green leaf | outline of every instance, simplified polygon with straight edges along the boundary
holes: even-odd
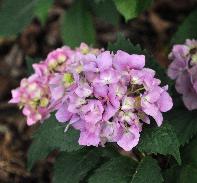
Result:
[[[190,164],[187,164],[187,165],[179,167],[177,166],[175,166],[171,168],[166,170],[164,174],[165,183],[196,183],[197,181],[197,168]]]
[[[147,8],[152,4],[152,0],[114,0],[115,3],[118,10],[124,17],[127,22],[129,20],[136,17]]]
[[[1,24],[0,32],[0,36],[8,36],[17,34],[23,30],[31,21],[33,16],[34,7],[36,2],[36,0],[14,0],[16,1],[10,0],[4,0],[0,9],[0,26]]]
[[[181,181],[178,183],[196,183],[197,181],[197,168],[196,168],[191,165],[186,165],[188,166],[183,167],[181,171],[180,178],[179,180]]]
[[[125,183],[130,182],[128,181],[132,179],[131,178],[135,170],[136,164],[135,162],[130,159],[126,157],[116,157],[118,158],[113,158],[109,161],[104,164],[99,168],[96,170],[94,174],[90,177],[89,182],[90,183]]]
[[[180,183],[180,181],[178,181],[180,176],[181,167],[176,165],[177,166],[170,167],[172,168],[166,169],[163,173],[164,183]]]
[[[182,152],[182,159],[184,164],[190,164],[196,167],[197,169],[197,134],[190,142],[190,143],[185,146]]]
[[[37,4],[36,4],[34,13],[36,17],[37,16],[39,18],[43,26],[47,18],[49,9],[53,4],[53,0],[37,0]]]
[[[102,151],[102,156],[106,158],[110,158],[110,159],[115,157],[119,157],[120,155],[119,151],[116,149],[115,149],[113,144],[109,143],[103,148],[104,147],[99,147],[101,148],[100,151]]]
[[[173,126],[178,138],[181,145],[183,145],[189,141],[196,133],[197,135],[197,111],[188,111],[187,109],[181,108],[177,108],[172,111],[167,113],[166,116],[166,118],[170,123]]]
[[[144,129],[141,136],[140,141],[137,147],[140,151],[148,153],[155,153],[155,154],[159,153],[165,155],[172,155],[176,159],[179,164],[181,163],[179,148],[179,142],[175,132],[171,125],[164,121],[163,125],[160,127],[148,127]]]
[[[109,43],[108,46],[108,50],[115,52],[119,51],[117,50],[122,50],[131,54],[131,53],[136,54],[143,54],[146,52],[144,51],[143,51],[139,45],[133,45],[128,38],[127,40],[122,33],[119,33],[117,34],[117,38],[116,42],[112,43]]]
[[[160,167],[158,165],[156,160],[148,156],[147,156],[142,159],[137,168],[136,171],[133,176],[131,183],[162,183],[163,181],[162,175],[161,175],[160,171]]]
[[[173,166],[170,168],[164,171],[163,176],[164,174],[165,183],[181,183],[194,182],[196,183],[197,177],[195,176],[197,169],[197,136],[195,136],[186,146],[182,147],[181,153],[182,161],[182,166]]]
[[[119,21],[119,14],[113,1],[111,0],[105,0],[98,3],[97,1],[97,3],[91,0],[91,2],[90,0],[92,10],[95,15],[102,20],[115,26],[118,25]]]
[[[55,163],[54,168],[54,175],[53,182],[56,183],[78,183],[86,176],[88,172],[96,166],[100,159],[100,154],[96,151],[92,150],[87,153],[82,152],[74,153],[68,153],[62,152],[58,157]]]
[[[158,77],[163,83],[164,84],[169,84],[171,87],[171,80],[167,77],[166,72],[156,61],[152,55],[145,50],[142,49],[139,44],[135,45],[130,42],[130,40],[126,39],[123,35],[119,33],[117,37],[117,41],[114,43],[109,43],[108,46],[108,50],[115,52],[119,51],[117,50],[122,50],[131,54],[141,54],[145,55],[146,59],[146,67],[150,68],[156,71],[156,77]]]
[[[177,31],[174,35],[171,41],[172,44],[176,43],[176,44],[180,43],[184,43],[186,39],[193,39],[191,38],[196,39],[197,37],[197,7],[195,10],[191,12],[191,13],[183,22],[179,27]]]
[[[80,46],[78,45],[82,42],[86,42],[88,44],[93,44],[95,41],[95,30],[93,25],[92,18],[85,5],[83,0],[77,0],[65,14],[63,20],[61,28],[61,32],[64,43],[72,47],[73,47]]]
[[[79,135],[77,131],[71,128],[66,132],[64,132],[65,127],[58,123],[53,115],[48,119],[44,121],[46,122],[43,123],[35,134],[33,138],[33,142],[30,147],[28,153],[28,169],[30,170],[35,162],[39,160],[44,159],[49,153],[55,149],[59,149],[61,151],[65,151],[70,152],[78,150],[82,147],[77,144],[79,136]]]
[[[104,1],[106,0],[94,0],[95,3],[99,3]]]

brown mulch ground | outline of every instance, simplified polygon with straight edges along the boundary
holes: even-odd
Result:
[[[39,21],[35,19],[32,22],[17,38],[0,39],[0,124],[0,182],[5,183],[34,183],[32,182],[38,183],[51,182],[52,169],[53,161],[53,157],[49,157],[48,159],[37,164],[31,172],[26,171],[26,156],[28,148],[31,142],[31,137],[33,132],[38,126],[28,127],[26,126],[24,118],[16,106],[7,104],[7,102],[10,98],[10,90],[18,86],[20,79],[26,75],[27,71],[25,63],[25,58],[27,55],[33,57],[44,57],[49,51],[62,45],[62,43],[59,32],[59,18],[64,9],[68,7],[70,3],[70,0],[65,0],[60,3],[57,2],[54,7],[50,11],[46,25],[42,27]],[[157,0],[155,6],[149,11],[144,13],[136,19],[125,24],[124,25],[124,20],[118,29],[95,18],[94,20],[97,32],[97,45],[100,47],[105,47],[109,41],[115,41],[117,31],[121,31],[135,43],[139,43],[153,53],[162,66],[166,66],[168,62],[167,57],[167,51],[169,38],[176,30],[179,24],[195,5],[196,0]]]

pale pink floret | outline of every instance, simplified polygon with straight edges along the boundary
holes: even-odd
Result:
[[[48,86],[43,85],[38,78],[40,78],[34,75],[33,75],[27,79],[23,79],[19,88],[12,91],[12,97],[13,97],[10,101],[10,103],[17,103],[22,109],[23,107],[23,114],[28,117],[27,118],[27,124],[30,125],[34,124],[39,121],[41,121],[49,117],[49,111],[47,108],[49,105],[50,96],[48,92]]]

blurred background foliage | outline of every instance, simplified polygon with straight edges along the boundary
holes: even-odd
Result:
[[[53,152],[45,161],[43,160],[34,167],[31,173],[27,171],[26,164],[27,151],[32,139],[32,133],[38,126],[27,127],[24,119],[16,106],[6,104],[10,97],[10,90],[18,86],[20,79],[32,71],[31,64],[45,58],[50,51],[65,44],[72,47],[79,46],[80,42],[85,42],[93,46],[107,48],[108,43],[116,41],[117,33],[121,32],[126,37],[130,39],[132,43],[141,45],[142,49],[146,49],[153,54],[158,62],[164,67],[168,65],[168,61],[167,56],[170,48],[173,43],[183,43],[186,38],[197,38],[197,0],[94,0],[0,0],[0,84],[1,82],[0,92],[0,182],[51,182],[52,166],[57,152]],[[122,44],[123,48],[129,48],[130,44],[119,41],[118,46]],[[116,45],[108,46],[110,50],[116,50]],[[173,168],[165,174],[174,174]],[[190,168],[181,170],[185,175]],[[188,145],[187,148],[189,152],[194,146]],[[111,162],[111,164],[106,166],[117,166],[115,162]],[[184,155],[188,161],[193,155],[190,156]],[[66,161],[60,157],[58,161]],[[145,162],[150,162],[148,158]],[[194,137],[193,144],[196,142]],[[172,180],[176,181],[174,177]]]

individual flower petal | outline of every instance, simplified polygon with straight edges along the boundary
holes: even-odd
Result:
[[[62,105],[58,110],[55,115],[57,120],[60,122],[67,122],[71,119],[72,115],[73,114],[69,112],[67,106],[67,104],[62,104]]]
[[[123,133],[123,129],[118,122],[110,122],[108,121],[106,122],[101,134],[101,137],[106,138],[108,142],[114,142],[118,141],[121,137]]]
[[[119,108],[115,107],[109,102],[108,102],[105,108],[105,110],[103,116],[103,120],[107,121],[112,117],[113,117],[116,112],[117,112]]]
[[[102,72],[101,72],[99,76],[97,76],[99,77],[95,79],[94,82],[97,83],[105,85],[109,84],[113,84],[118,82],[120,78],[120,76],[116,70],[110,69]]]
[[[187,108],[188,110],[192,110],[197,109],[197,93],[192,89],[189,94],[185,94],[182,96],[184,104]]]
[[[117,141],[117,144],[121,147],[126,151],[131,151],[133,148],[134,147],[138,144],[140,135],[139,130],[135,127],[130,127],[122,136],[120,139],[120,140]]]
[[[113,65],[116,69],[120,70],[137,69],[142,69],[145,65],[145,56],[143,55],[138,55],[132,54],[134,55],[129,55],[129,54],[123,51],[120,50],[115,54],[114,59]]]
[[[77,113],[79,111],[80,107],[86,103],[86,100],[83,98],[78,97],[76,94],[72,94],[72,92],[69,96],[68,109],[69,112],[73,113]]]
[[[102,97],[106,98],[108,93],[108,86],[107,85],[97,84],[99,83],[93,85],[94,90],[94,94],[96,98]]]
[[[89,86],[88,83],[82,83],[75,89],[75,93],[80,97],[83,98],[84,96],[84,98],[88,97],[92,94],[93,90],[92,87]]]
[[[192,84],[190,79],[190,75],[189,75],[188,71],[184,71],[181,75],[180,74],[178,78],[177,78],[175,87],[178,93],[182,94],[186,95],[184,94],[189,94],[190,88],[192,88]]]
[[[162,113],[160,112],[158,106],[156,104],[152,104],[146,101],[142,100],[141,104],[142,106],[142,110],[148,115],[152,116],[155,120],[159,127],[160,126],[161,126],[163,119]]]
[[[124,85],[120,83],[115,83],[117,84],[111,84],[109,87],[109,95],[112,95],[117,96],[118,99],[122,99],[125,94],[127,90],[127,87]]]
[[[78,143],[79,141],[79,145],[90,146],[98,146],[100,142],[100,137],[94,133],[91,133],[87,131],[83,131],[80,133],[80,137]]]
[[[103,107],[102,103],[98,100],[89,100],[87,104],[82,106],[81,109],[81,117],[86,121],[89,123],[96,123],[102,119],[102,115],[104,110]]]
[[[110,69],[112,66],[112,56],[109,51],[104,51],[106,52],[103,52],[99,55],[97,57],[96,62],[98,66],[100,72]]]
[[[158,98],[157,104],[161,112],[166,112],[170,110],[172,108],[173,104],[172,99],[169,94],[165,91],[164,90],[161,94],[159,100]]]

